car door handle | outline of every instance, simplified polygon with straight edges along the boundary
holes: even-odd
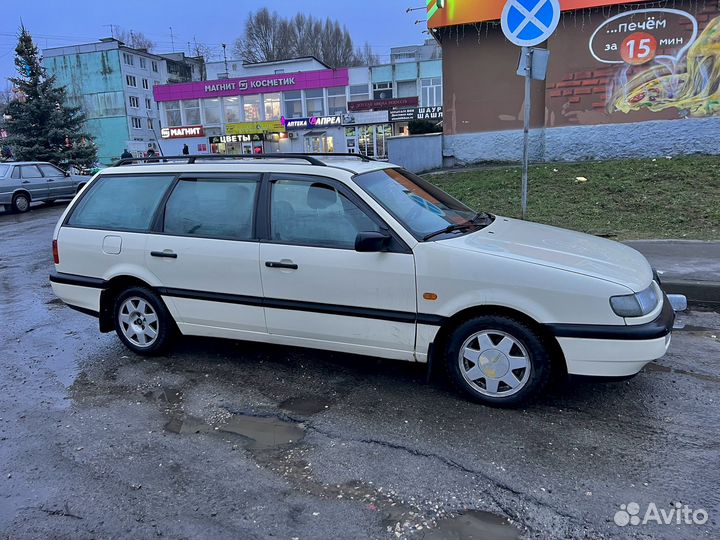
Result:
[[[264,266],[271,268],[281,268],[297,270],[298,269],[298,265],[294,263],[290,262],[282,262],[266,261]]]
[[[175,259],[179,256],[175,253],[170,251],[151,251],[151,256],[156,257],[167,258],[171,258]]]
[[[55,181],[53,180],[55,179],[50,178],[46,181],[51,182]]]
[[[27,184],[31,182],[27,180],[23,180],[22,183],[23,184]]]

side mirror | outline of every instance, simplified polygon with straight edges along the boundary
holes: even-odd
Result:
[[[71,175],[72,174],[68,171],[65,171],[64,174],[65,177],[70,177]]]
[[[389,243],[391,238],[389,234],[382,232],[359,232],[356,238],[355,245],[355,250],[358,252],[379,252],[384,250]]]

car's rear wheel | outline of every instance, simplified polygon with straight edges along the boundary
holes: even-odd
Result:
[[[448,340],[446,367],[452,383],[463,393],[474,400],[493,406],[516,406],[538,395],[548,382],[551,364],[549,354],[541,336],[527,324],[507,316],[486,315],[474,318],[460,324],[451,334]]]
[[[115,301],[114,312],[115,329],[118,336],[129,349],[138,354],[149,356],[162,354],[168,350],[174,331],[174,326],[171,315],[158,295],[149,289],[142,287],[132,287],[121,293]]]
[[[22,193],[18,193],[13,197],[12,202],[12,208],[15,212],[22,213],[27,212],[30,208],[30,198],[28,194]]]

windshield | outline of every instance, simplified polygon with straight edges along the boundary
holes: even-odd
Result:
[[[430,234],[447,228],[451,226],[465,224],[477,215],[474,211],[441,190],[416,175],[400,169],[385,169],[357,175],[353,180],[407,229],[416,239],[421,240]]]

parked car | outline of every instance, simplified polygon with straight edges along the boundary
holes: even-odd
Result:
[[[202,157],[169,158],[164,163],[123,165],[102,170],[64,212],[52,236],[55,271],[50,277],[54,293],[72,308],[99,318],[100,332],[115,331],[127,348],[143,356],[166,352],[176,333],[303,346],[407,361],[443,363],[452,381],[467,396],[492,405],[515,405],[540,392],[551,378],[572,374],[622,378],[638,373],[645,364],[664,355],[670,343],[674,312],[645,257],[621,243],[561,229],[474,211],[421,178],[394,165],[358,157],[333,158],[303,155],[220,162]]]
[[[89,177],[69,174],[49,163],[43,162],[5,162],[0,164],[0,205],[8,206],[15,212],[25,212],[29,210],[31,202],[40,201],[50,203],[58,199],[74,197],[87,182]]]

